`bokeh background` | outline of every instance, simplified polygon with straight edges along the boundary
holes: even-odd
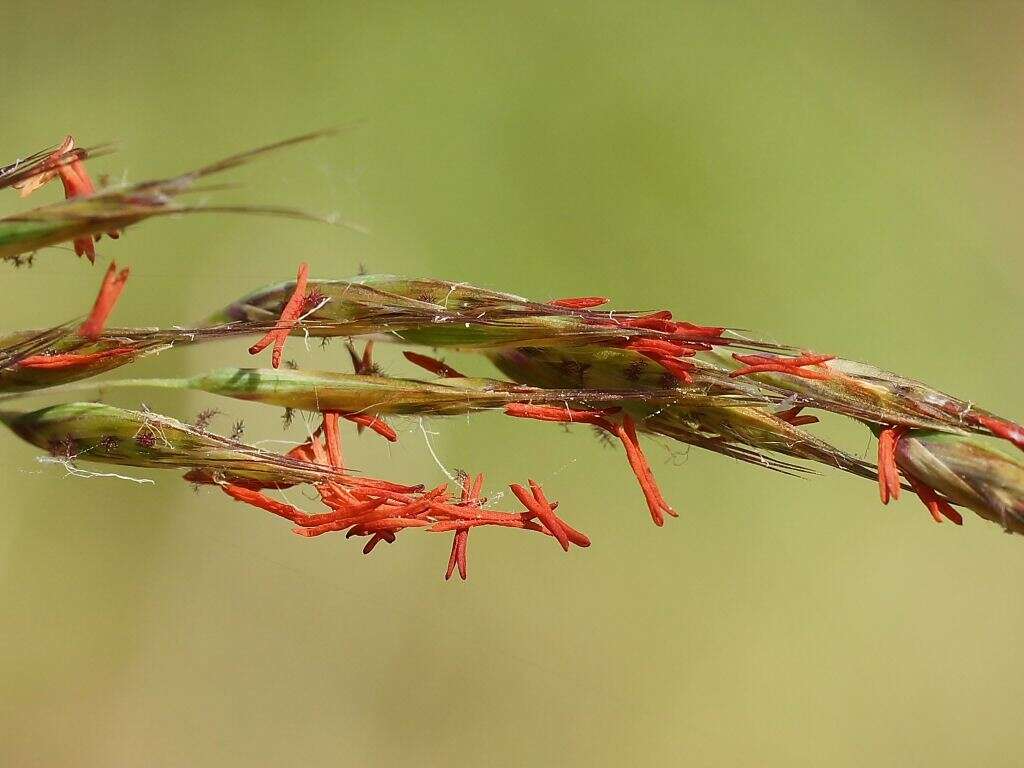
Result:
[[[135,180],[174,173],[231,152],[321,126],[361,122],[338,137],[277,155],[231,175],[243,186],[216,199],[293,205],[358,220],[372,233],[280,220],[216,216],[149,222],[99,250],[134,271],[114,321],[142,325],[189,323],[256,285],[288,278],[303,258],[318,276],[347,276],[360,270],[460,279],[541,299],[598,293],[631,308],[672,308],[683,318],[751,329],[772,338],[878,363],[1021,419],[1022,266],[1022,6],[1013,3],[432,3],[4,2],[2,159],[14,159],[73,132],[87,145],[116,139],[119,152],[90,163],[94,173]],[[934,525],[913,497],[883,509],[871,484],[830,473],[799,481],[696,452],[681,456],[650,446],[661,484],[683,516],[655,530],[623,459],[583,432],[486,416],[427,424],[440,463],[488,473],[490,491],[532,475],[596,543],[566,556],[542,538],[490,530],[473,535],[468,584],[443,582],[449,537],[413,535],[364,559],[353,541],[295,538],[283,522],[157,472],[154,485],[68,477],[12,438],[0,441],[0,764],[7,766],[731,765],[1019,765],[1024,544],[970,515],[963,529]],[[37,327],[86,311],[101,273],[63,249],[49,249],[28,269],[0,271],[3,327]],[[349,438],[348,451],[362,469],[397,479],[440,480],[417,422],[400,422],[401,443]],[[198,396],[119,392],[112,403],[148,406],[185,419],[214,404],[227,412],[214,427],[244,418],[250,440],[299,440],[299,428],[282,434],[278,413]],[[162,376],[249,361],[238,342],[161,355],[135,370]],[[345,369],[344,350],[291,345],[301,364]],[[865,429],[839,425],[825,431],[859,455],[873,450]],[[413,372],[391,352],[382,357],[390,373]],[[486,373],[486,363],[455,357],[462,366]],[[26,206],[9,192],[3,211]]]

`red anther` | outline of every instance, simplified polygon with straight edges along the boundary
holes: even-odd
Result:
[[[359,425],[370,429],[385,438],[390,442],[397,442],[398,438],[397,434],[391,426],[379,416],[365,413],[349,413],[339,412],[340,416]]]
[[[39,166],[39,172],[14,185],[24,198],[56,176],[61,177],[66,199],[94,195],[95,189],[82,160],[85,156],[85,151],[75,149],[75,139],[69,135],[59,147]],[[73,239],[75,255],[88,257],[94,263],[96,253],[91,235]],[[115,238],[120,234],[116,230],[108,233],[110,237]]]
[[[109,317],[125,285],[129,275],[129,269],[124,269],[117,273],[115,262],[111,262],[105,275],[93,307],[88,317],[79,328],[78,334],[85,338],[94,340],[100,336]]]
[[[354,527],[362,531],[371,524],[376,523],[382,520],[394,518],[400,510],[388,505],[386,499],[375,499],[348,510],[342,509],[335,513],[312,516],[292,531],[298,535],[310,538],[317,537],[326,533],[341,531]],[[350,510],[355,514],[347,514]]]
[[[562,407],[521,403],[513,403],[504,407],[506,415],[517,417],[571,424],[578,423],[594,425],[613,432],[614,427],[606,416],[618,409],[611,409],[604,411],[586,410],[578,410]]]
[[[256,490],[235,484],[224,484],[220,486],[225,493],[235,499],[264,510],[299,524],[307,515],[292,505],[277,501],[266,496]]]
[[[674,314],[669,310],[661,310],[634,317],[622,318],[621,321],[627,323],[638,321],[655,320],[672,320]]]
[[[344,467],[340,433],[339,414],[335,412],[325,412],[323,415],[322,430],[327,450],[328,458],[331,466],[341,469]]]
[[[627,342],[626,348],[643,354],[652,353],[659,356],[680,357],[693,357],[697,351],[691,347],[676,343],[657,339],[640,338]]]
[[[805,406],[801,405],[773,414],[778,418],[796,427],[803,426],[819,422],[818,418],[812,415],[799,415]]]
[[[831,374],[826,367],[825,371],[809,370],[804,366],[819,366],[830,360],[835,356],[821,355],[804,355],[793,357],[733,354],[733,358],[747,367],[730,372],[729,376],[734,378],[751,374],[773,372],[788,374],[808,379],[825,380],[831,378]]]
[[[616,436],[622,442],[629,464],[640,485],[654,522],[659,526],[663,525],[665,512],[674,517],[679,516],[662,496],[639,442],[633,419],[627,414],[623,416],[621,425],[614,424],[607,416],[607,412],[595,411],[581,411],[542,405],[534,405],[517,403],[506,406],[505,413],[511,416],[564,423],[583,423],[599,427]],[[527,502],[520,497],[525,506]]]
[[[672,321],[672,312],[664,311],[636,317],[615,317],[615,324],[627,328],[658,331],[672,335],[674,341],[681,341],[703,342],[700,348],[709,348],[713,344],[720,341],[722,335],[725,331],[725,327],[702,326],[687,322],[680,322]]]
[[[78,158],[69,163],[62,163],[56,168],[61,179],[67,199],[91,196],[95,194],[95,188],[83,162]],[[73,243],[76,255],[81,256],[85,255],[91,262],[95,261],[96,254],[92,236],[85,236],[75,239]],[[120,234],[114,230],[107,234],[115,240]],[[98,234],[95,239],[99,239]]]
[[[459,573],[461,579],[466,581],[468,572],[467,551],[469,530],[468,526],[457,530],[456,529],[449,561],[445,574],[445,580],[449,581],[457,565]]]
[[[283,481],[268,481],[251,478],[240,478],[232,478],[231,485],[255,491],[270,489],[283,489],[292,487],[298,483]],[[207,485],[221,485],[222,481],[218,479],[215,473],[209,470],[199,468],[190,470],[183,475],[183,479],[191,483]]]
[[[93,195],[96,190],[81,160],[75,160],[69,163],[63,163],[57,168],[64,188],[65,197],[69,199],[73,198]]]
[[[273,344],[272,360],[272,367],[279,368],[285,343],[287,339],[301,315],[305,300],[305,292],[308,275],[308,267],[307,263],[301,263],[299,267],[294,291],[282,310],[278,323],[262,338],[255,344],[249,348],[249,354],[256,355],[268,346]]]
[[[480,494],[481,493],[484,481],[484,476],[481,472],[477,477],[470,491],[468,500],[472,500],[479,504],[481,503]]]
[[[620,321],[619,325],[633,329],[644,330],[653,330],[666,333],[670,333],[674,331],[676,325],[673,321],[656,318],[648,318],[644,319],[629,319],[624,321]]]
[[[468,572],[467,551],[469,530],[467,526],[456,530],[454,537],[450,556],[444,579],[449,581],[457,565],[461,580],[466,580]],[[484,476],[481,472],[474,481],[467,475],[463,478],[460,502],[465,505],[479,506],[481,502],[480,495],[484,480]]]
[[[95,362],[111,358],[138,354],[138,350],[130,347],[119,347],[94,353],[82,354],[69,353],[65,354],[28,356],[18,361],[16,365],[20,368],[41,369],[58,369],[71,368],[89,365]]]
[[[492,519],[482,518],[470,519],[442,520],[432,524],[426,529],[430,532],[447,532],[468,529],[483,526],[493,526],[531,530],[541,533],[548,533],[546,529],[534,523],[524,521],[521,516],[513,514],[505,514],[499,519]]]
[[[352,498],[361,500],[379,498],[383,498],[391,502],[399,504],[408,504],[412,499],[411,495],[407,492],[357,485],[356,481],[365,478],[358,478],[351,476],[346,476],[345,481],[345,485],[349,489],[345,492],[350,494]],[[421,486],[412,492],[417,493],[422,492],[423,488]]]
[[[697,369],[693,363],[677,360],[665,355],[658,353],[644,351],[640,351],[640,354],[654,361],[662,367],[675,378],[681,381],[685,384],[691,384],[693,380],[691,373]]]
[[[900,479],[899,471],[896,461],[896,448],[899,441],[909,429],[905,426],[887,426],[880,431],[878,438],[877,463],[880,498],[883,504],[888,504],[890,498],[898,500],[900,492]]]
[[[519,484],[513,484],[509,486],[511,491],[528,510],[535,515],[546,530],[557,539],[565,552],[569,550],[569,539],[559,520],[537,484],[533,480],[529,480],[532,494]]]
[[[633,419],[627,414],[623,418],[622,426],[617,427],[615,433],[623,444],[629,462],[640,485],[646,500],[654,523],[661,527],[664,523],[663,512],[675,517],[679,516],[670,505],[666,502],[657,485],[652,471],[639,443]]]
[[[419,493],[424,491],[424,485],[403,485],[379,479],[354,476],[346,476],[345,480],[346,484],[352,487],[354,493],[357,488],[363,488],[379,492],[390,492],[402,494]]]
[[[940,496],[930,487],[907,473],[905,475],[910,485],[929,511],[936,522],[942,522],[942,516],[946,517],[957,525],[962,525],[963,521],[962,516],[944,499]]]
[[[555,300],[548,302],[549,305],[568,309],[587,309],[597,307],[607,303],[610,299],[603,297],[573,297]]]
[[[375,520],[365,524],[361,524],[357,527],[361,533],[374,532],[389,532],[393,534],[403,529],[413,527],[428,527],[431,525],[430,521],[417,518],[387,517],[382,519]]]
[[[725,331],[725,327],[720,327],[704,326],[686,322],[677,322],[673,331],[678,336],[682,336],[691,335],[698,338],[720,338]]]
[[[1024,451],[1024,427],[1013,422],[998,417],[985,415],[969,414],[970,419],[988,430],[995,436],[1013,443],[1018,448]]]
[[[442,361],[429,356],[409,351],[405,351],[403,354],[407,360],[424,369],[439,376],[446,378],[464,378],[464,375]]]
[[[342,507],[332,512],[313,515],[308,515],[301,520],[297,521],[298,527],[292,530],[296,534],[307,537],[315,537],[328,532],[344,530],[356,524],[365,522],[373,513],[377,513],[380,507],[386,505],[387,499],[375,499],[361,504],[352,506]],[[392,513],[386,510],[378,515],[384,518]]]
[[[584,534],[568,525],[565,521],[560,519],[561,526],[571,543],[579,547],[584,548],[589,547],[591,543],[590,539]]]

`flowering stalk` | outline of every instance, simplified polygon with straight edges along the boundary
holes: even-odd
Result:
[[[998,437],[1024,450],[1024,427],[918,382],[840,357],[749,339],[723,326],[678,321],[670,311],[621,311],[605,308],[605,297],[583,296],[539,301],[444,280],[368,275],[338,280],[311,279],[303,263],[294,281],[261,288],[208,317],[197,329],[106,328],[106,323],[128,276],[111,264],[86,321],[0,336],[0,390],[6,399],[94,386],[80,381],[165,348],[238,337],[256,337],[250,355],[270,350],[270,368],[225,368],[189,378],[108,380],[103,386],[180,388],[319,414],[320,428],[283,456],[209,433],[209,412],[191,426],[157,414],[83,402],[0,416],[15,433],[68,464],[80,461],[184,469],[187,481],[218,487],[231,498],[290,521],[308,539],[335,532],[367,538],[365,552],[411,528],[454,534],[446,575],[466,577],[469,530],[487,526],[534,531],[555,539],[564,550],[590,541],[562,519],[537,483],[508,486],[524,510],[504,513],[489,508],[482,476],[461,475],[455,488],[396,483],[353,473],[344,463],[340,427],[346,420],[392,441],[399,436],[386,419],[395,416],[442,416],[500,410],[510,417],[585,426],[619,443],[655,524],[677,514],[659,489],[640,437],[647,436],[691,445],[790,475],[808,471],[807,460],[876,481],[883,504],[912,491],[936,520],[962,521],[959,505],[1014,532],[1024,533],[1024,461],[991,448],[983,440]],[[91,151],[76,147],[73,138],[0,170],[0,188],[13,187],[25,194],[60,177],[68,200],[0,220],[0,259],[18,260],[41,246],[72,240],[79,255],[95,258],[94,239],[157,214],[200,211],[264,212],[310,218],[281,208],[190,207],[174,200],[201,180],[265,153],[321,134],[311,134],[238,155],[172,179],[97,191],[84,168]],[[487,358],[508,380],[470,376],[431,355],[406,350],[406,359],[438,380],[386,377],[371,359],[375,339],[425,347],[474,351]],[[354,373],[281,369],[286,342],[293,335],[346,338]],[[867,424],[879,438],[877,466],[849,454],[805,429],[818,421],[812,410],[832,412]],[[299,484],[311,485],[327,511],[307,512],[269,494]],[[368,339],[361,354],[351,340]]]

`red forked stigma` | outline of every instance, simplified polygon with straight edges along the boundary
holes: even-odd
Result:
[[[729,376],[733,378],[754,374],[774,372],[792,375],[807,379],[824,380],[831,378],[831,374],[823,364],[834,359],[834,356],[824,355],[813,355],[807,354],[793,357],[760,355],[745,355],[733,354],[733,358],[747,367],[730,372]],[[824,370],[809,369],[805,366],[821,366]]]
[[[278,323],[262,338],[255,344],[249,348],[249,354],[256,355],[268,346],[273,344],[272,358],[272,367],[276,369],[280,364],[283,351],[286,341],[301,315],[305,304],[305,293],[308,274],[308,267],[307,263],[301,263],[298,271],[295,289],[282,310]]]

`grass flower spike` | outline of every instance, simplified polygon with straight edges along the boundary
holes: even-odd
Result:
[[[241,441],[241,425],[227,438],[208,431],[215,410],[207,410],[191,425],[164,415],[97,403],[68,403],[29,411],[6,409],[0,418],[14,433],[76,472],[80,462],[183,471],[186,481],[219,490],[241,504],[286,520],[304,540],[335,534],[365,539],[365,554],[414,530],[453,535],[444,578],[467,577],[469,535],[474,528],[506,528],[540,533],[565,550],[591,545],[588,537],[569,524],[535,480],[507,485],[521,509],[495,510],[482,474],[449,473],[447,483],[399,482],[368,476],[346,463],[342,429],[349,424],[391,442],[400,440],[404,419],[474,418],[486,412],[592,430],[621,447],[651,519],[658,526],[677,513],[660,490],[643,442],[694,447],[778,473],[803,476],[825,466],[872,482],[883,505],[916,495],[934,520],[962,524],[964,508],[1012,533],[1024,533],[1024,459],[992,446],[997,439],[1024,450],[1024,426],[965,400],[875,366],[791,345],[758,340],[727,326],[680,320],[668,309],[614,309],[605,296],[530,299],[461,282],[385,275],[317,279],[303,261],[293,281],[266,286],[231,301],[192,328],[108,328],[108,321],[129,276],[111,262],[90,313],[83,321],[0,335],[0,392],[4,401],[92,389],[162,388],[182,390],[285,409],[286,423],[301,412],[308,431],[285,453],[266,452]],[[198,211],[256,212],[311,218],[294,210],[268,207],[190,206],[177,200],[204,179],[276,149],[322,135],[311,134],[233,156],[178,177],[97,191],[83,165],[90,155],[71,139],[0,169],[0,188],[13,187],[24,195],[59,177],[67,200],[0,219],[0,257],[21,264],[38,248],[71,240],[78,254],[95,258],[94,240],[153,216]],[[244,358],[272,349],[268,368],[227,367],[173,378],[92,379],[156,351],[215,341]],[[308,370],[282,364],[288,337],[343,338],[352,372],[334,371],[330,362]],[[824,412],[866,425],[877,437],[876,463],[834,445],[812,431]],[[374,360],[375,343],[397,343],[419,378],[387,375]],[[280,493],[297,485],[320,506],[308,511]],[[475,370],[472,358],[453,365],[441,358],[451,352],[472,353],[485,370]]]

